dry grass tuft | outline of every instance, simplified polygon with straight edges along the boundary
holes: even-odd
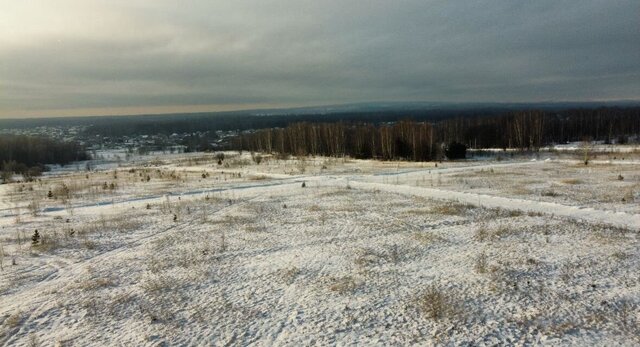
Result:
[[[476,230],[473,237],[475,241],[482,242],[492,240],[496,240],[514,233],[514,231],[509,228],[509,226],[503,224],[496,226],[492,227],[488,227],[485,225],[480,225]]]
[[[246,225],[244,228],[245,231],[249,233],[262,233],[267,232],[267,228],[263,225],[257,225],[254,224],[250,225]]]
[[[474,270],[478,273],[483,274],[487,272],[488,268],[488,259],[487,255],[483,252],[476,258],[474,266]]]
[[[140,285],[144,291],[150,294],[162,294],[167,292],[177,287],[176,279],[165,275],[151,275],[146,277],[142,280]]]
[[[308,211],[313,212],[317,212],[321,210],[320,206],[316,204],[312,205],[308,208]]]
[[[354,278],[350,276],[344,276],[346,277],[331,278],[331,284],[328,288],[332,291],[341,294],[345,294],[352,293],[356,290],[358,286]]]
[[[439,205],[432,208],[430,212],[432,213],[446,215],[461,215],[465,214],[469,210],[475,208],[475,206],[467,204],[455,203],[446,203],[448,204]]]
[[[354,261],[358,267],[365,268],[373,266],[381,262],[385,258],[384,254],[380,253],[373,249],[367,248],[365,249],[361,249],[357,251],[357,255]]]
[[[209,221],[212,224],[239,225],[248,224],[255,222],[256,218],[255,216],[241,215],[225,215],[223,218]]]
[[[290,284],[292,284],[295,280],[300,274],[301,273],[300,269],[294,266],[291,267],[279,270],[279,273],[285,283]]]
[[[111,287],[115,285],[115,281],[111,278],[93,278],[88,280],[87,280],[80,283],[79,287],[84,290],[90,291],[91,290],[96,290],[108,287]]]
[[[17,311],[6,318],[3,325],[11,329],[18,327],[22,322],[24,318],[24,316],[23,312],[19,311]]]
[[[428,318],[436,320],[446,318],[450,318],[458,314],[458,309],[455,304],[453,298],[445,292],[433,285],[426,288],[422,293],[415,298],[415,304],[420,312],[424,314]]]
[[[417,241],[422,245],[425,246],[433,244],[437,242],[443,241],[446,240],[442,237],[431,232],[417,232],[413,234],[413,238]]]
[[[630,256],[629,254],[621,251],[616,251],[618,252],[614,252],[611,256],[615,259],[620,261],[628,259]]]
[[[338,197],[345,196],[352,193],[351,192],[350,190],[342,189],[334,189],[336,190],[332,190],[320,193],[316,195],[318,198],[331,197]]]
[[[515,195],[530,195],[532,192],[532,190],[524,186],[519,186],[509,189],[509,192]]]
[[[540,194],[542,195],[540,196],[551,197],[555,197],[560,196],[560,193],[557,192],[553,190],[549,189],[545,190],[543,190]]]
[[[266,180],[269,178],[265,175],[252,175],[248,177],[248,180],[253,181],[257,181]]]
[[[573,178],[569,179],[565,179],[561,180],[561,183],[569,185],[574,185],[583,184],[584,182],[584,181],[579,179]]]

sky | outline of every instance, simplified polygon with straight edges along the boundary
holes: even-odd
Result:
[[[416,0],[224,0],[0,0],[0,118],[215,111],[260,108],[312,106],[358,102],[404,101],[505,102],[640,100],[640,1],[592,0],[547,0],[525,1],[504,0],[442,1]]]

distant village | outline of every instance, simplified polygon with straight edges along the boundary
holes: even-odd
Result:
[[[88,126],[40,126],[31,128],[0,129],[0,134],[46,137],[61,141],[70,142],[75,141],[91,152],[102,150],[126,150],[132,153],[143,154],[154,151],[160,151],[172,153],[182,153],[200,151],[213,151],[225,149],[229,147],[231,139],[242,133],[250,133],[254,130],[240,131],[236,130],[226,131],[201,131],[189,133],[155,134],[140,134],[131,136],[125,135],[115,137],[105,136],[98,134],[89,134],[85,131]]]

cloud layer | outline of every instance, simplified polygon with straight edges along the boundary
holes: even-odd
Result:
[[[335,1],[280,0],[191,1],[143,0],[37,0],[26,1],[0,0],[0,116],[101,114],[229,109],[236,108],[313,105],[365,101],[518,101],[640,99],[640,1],[581,1],[525,1],[497,0],[478,1],[372,0]]]

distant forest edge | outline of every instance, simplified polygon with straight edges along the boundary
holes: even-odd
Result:
[[[359,158],[424,161],[458,157],[467,148],[515,148],[523,150],[536,150],[545,145],[587,140],[611,143],[623,143],[630,139],[637,141],[640,134],[640,106],[623,107],[601,107],[568,109],[510,110],[499,108],[408,110],[392,110],[319,114],[261,115],[242,113],[104,117],[75,119],[13,120],[0,121],[0,128],[15,125],[28,128],[39,126],[68,126],[79,125],[85,128],[75,137],[85,139],[111,137],[118,140],[112,144],[124,144],[127,136],[182,133],[195,134],[184,138],[191,142],[182,144],[190,151],[217,150],[226,149],[299,155],[349,156]],[[39,175],[47,164],[64,164],[89,158],[85,149],[77,142],[67,142],[41,137],[10,135],[0,135],[0,168],[5,176],[12,172],[24,175],[27,179]],[[237,132],[237,136],[225,138],[221,146],[211,147],[212,142],[218,139],[217,130]]]
[[[461,111],[442,110],[420,111],[413,110],[401,112],[397,111],[383,112],[359,112],[320,114],[287,114],[265,115],[241,114],[195,114],[160,116],[139,116],[131,118],[113,118],[112,122],[104,123],[100,122],[89,126],[84,133],[88,135],[97,135],[113,137],[126,136],[133,136],[141,134],[160,134],[169,135],[173,133],[184,133],[247,130],[270,128],[282,128],[294,123],[301,122],[319,123],[324,122],[330,123],[341,122],[364,122],[376,124],[399,121],[407,117],[414,120],[435,121],[442,120],[458,116],[478,116],[495,114],[496,111],[481,111],[477,110]]]
[[[86,135],[97,135],[113,137],[132,136],[143,134],[161,134],[207,132],[238,130],[247,130],[273,128],[283,128],[295,123],[303,122],[314,123],[335,123],[339,122],[360,123],[365,123],[377,125],[396,122],[408,119],[418,122],[436,123],[459,118],[466,119],[504,117],[521,111],[507,110],[500,108],[479,108],[471,109],[394,110],[390,111],[350,112],[340,112],[324,114],[286,114],[260,115],[239,113],[235,114],[199,114],[167,115],[124,117],[110,117],[109,121],[100,117],[94,118],[94,123],[85,130]],[[618,114],[640,114],[640,107],[605,107],[607,108],[540,110],[546,114],[563,117],[585,113],[603,115]]]
[[[90,158],[84,148],[75,142],[64,142],[42,137],[5,135],[0,136],[0,137],[0,168],[2,172],[2,182],[10,178],[12,173],[22,174],[28,180],[41,174],[45,169],[45,164],[67,164],[73,161],[84,160]]]
[[[0,129],[27,129],[41,126],[56,127],[80,126],[85,128],[84,135],[99,135],[105,137],[113,137],[183,133],[248,130],[270,128],[283,128],[296,122],[324,123],[345,122],[380,124],[395,122],[406,119],[418,122],[427,122],[434,123],[454,118],[497,117],[520,111],[539,110],[551,114],[561,114],[585,110],[640,109],[640,101],[632,102],[621,102],[581,103],[536,103],[528,104],[484,103],[422,103],[358,104],[292,109],[194,113],[184,113],[153,115],[48,118],[0,119]]]
[[[567,110],[559,112],[537,111],[510,112],[505,115],[461,117],[433,122],[407,120],[386,124],[363,122],[312,123],[308,122],[295,123],[283,128],[271,128],[243,134],[234,140],[232,148],[263,152],[276,152],[285,154],[338,156],[347,155],[357,158],[377,158],[387,160],[401,159],[419,161],[441,159],[453,148],[459,149],[460,145],[472,148],[515,148],[523,150],[536,150],[545,145],[585,140],[624,143],[628,137],[640,134],[640,108],[601,108],[589,110],[585,109]]]

